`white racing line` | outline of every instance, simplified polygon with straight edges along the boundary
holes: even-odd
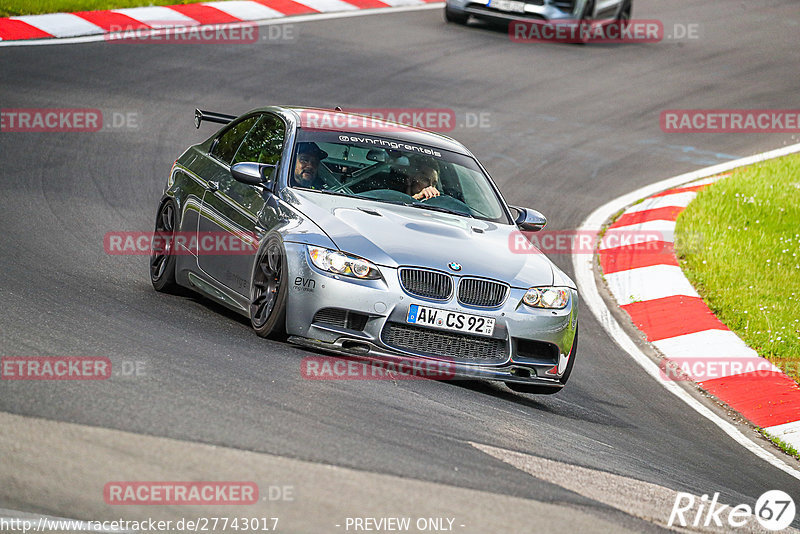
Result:
[[[594,274],[595,265],[594,255],[576,254],[573,258],[573,265],[580,296],[612,339],[641,367],[658,383],[719,428],[735,441],[752,453],[775,467],[800,480],[800,472],[746,436],[730,422],[715,413],[674,382],[667,381],[660,379],[660,370],[657,364],[652,360],[639,348],[616,320],[600,295]],[[705,168],[654,183],[617,198],[599,207],[586,218],[578,229],[578,233],[594,232],[596,236],[606,221],[615,213],[639,200],[658,192],[676,187],[693,181],[723,173],[736,168],[753,164],[778,157],[800,152],[800,143],[775,150]]]
[[[684,523],[683,514],[673,516],[679,497],[686,494],[667,487],[611,473],[561,462],[475,442],[469,442],[473,447],[516,468],[536,478],[561,487],[567,490],[620,511],[630,516],[644,520],[670,530],[700,532],[726,533],[731,531],[730,524],[715,525],[706,513],[705,521],[692,522],[692,517],[700,518],[703,511],[699,504],[696,513],[694,503],[686,514],[690,519]],[[755,516],[751,514],[742,525],[736,527],[736,532],[744,534],[756,533],[769,534]],[[734,507],[728,502],[718,502],[717,508],[725,508],[729,511]],[[790,528],[780,531],[786,534],[800,534],[795,528]]]
[[[316,13],[304,15],[290,15],[279,18],[233,23],[192,26],[192,29],[213,28],[219,26],[230,28],[245,25],[265,26],[309,22],[336,19],[384,14],[408,12],[437,9],[441,9],[445,6],[444,2],[417,5],[363,9],[326,13]],[[76,37],[39,39],[0,41],[0,47],[29,46],[38,46],[87,43],[103,41],[114,41],[114,35],[109,33]],[[153,29],[151,34],[155,35],[159,34],[159,29]]]

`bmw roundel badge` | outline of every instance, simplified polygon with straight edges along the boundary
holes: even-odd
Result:
[[[452,270],[457,272],[461,270],[462,268],[461,264],[460,264],[456,262],[452,262],[448,264],[448,267]]]

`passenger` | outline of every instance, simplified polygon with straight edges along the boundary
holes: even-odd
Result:
[[[439,180],[438,166],[436,162],[428,159],[415,163],[409,175],[406,184],[406,193],[417,200],[423,201],[435,197],[440,196],[440,191],[438,190]]]

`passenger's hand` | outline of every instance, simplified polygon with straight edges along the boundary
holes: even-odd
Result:
[[[435,197],[440,196],[440,192],[433,186],[428,186],[423,189],[418,193],[412,196],[414,199],[423,201]]]

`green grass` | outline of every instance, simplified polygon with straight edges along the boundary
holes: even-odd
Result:
[[[786,453],[796,458],[800,459],[800,453],[791,445],[785,442],[779,438],[771,435],[765,430],[757,427],[758,432],[764,437],[770,441],[781,449]]]
[[[796,380],[800,378],[800,236],[800,155],[793,155],[755,165],[735,172],[732,176],[702,190],[697,197],[679,216],[676,231],[676,250],[684,272],[714,313],[731,329],[762,356],[771,360]]]
[[[196,3],[195,1],[179,0],[0,0],[0,16],[4,17],[35,14],[98,10],[146,6],[155,6]],[[195,0],[199,2],[204,0]]]

